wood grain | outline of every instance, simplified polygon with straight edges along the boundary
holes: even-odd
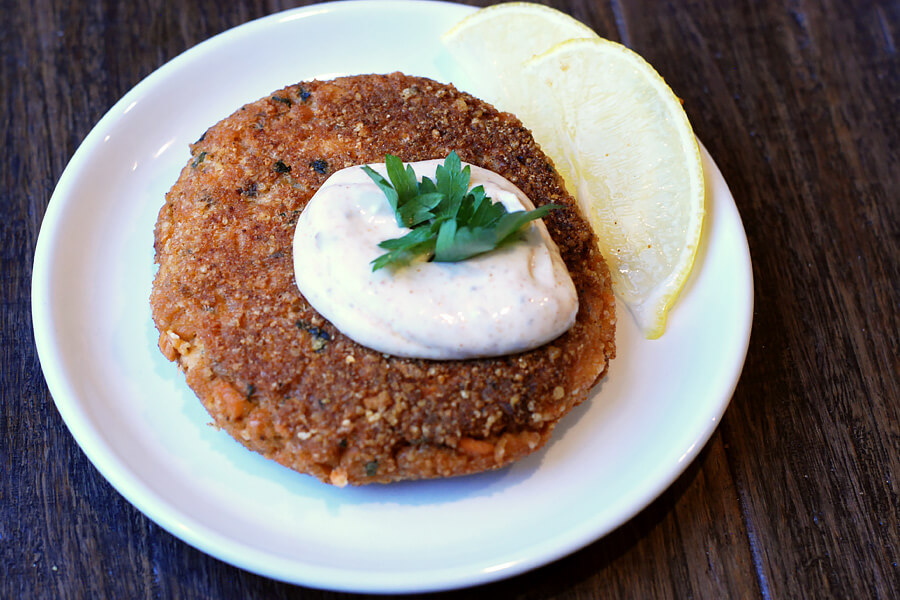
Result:
[[[669,490],[620,529],[567,558],[515,578],[474,589],[432,595],[439,598],[825,598],[894,598],[900,593],[900,358],[900,58],[900,5],[895,1],[832,0],[738,1],[562,0],[550,3],[641,53],[659,70],[682,99],[696,131],[729,182],[749,239],[755,282],[754,329],[744,372],[723,422],[703,452]],[[58,177],[82,139],[110,106],[136,83],[178,53],[230,27],[302,3],[139,0],[127,3],[0,0],[0,137],[5,143],[0,175],[0,598],[333,598],[353,596],[290,586],[242,571],[199,552],[160,529],[126,502],[99,474],[74,443],[48,395],[34,346],[29,307],[31,264],[41,220]]]

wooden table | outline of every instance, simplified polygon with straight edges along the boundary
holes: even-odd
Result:
[[[730,185],[748,234],[755,281],[755,313],[748,359],[729,410],[706,448],[675,484],[644,511],[610,535],[560,561],[512,579],[439,597],[622,598],[887,598],[900,596],[900,360],[900,54],[900,5],[895,0],[733,1],[564,0],[551,3],[645,56],[681,96],[692,123]],[[168,534],[132,507],[102,478],[73,441],[48,394],[34,346],[29,300],[32,259],[41,220],[57,180],[82,139],[111,105],[142,78],[189,47],[234,25],[305,2],[228,2],[5,0],[0,5],[0,132],[5,148],[0,164],[0,342],[0,598],[331,598],[343,596],[270,581],[211,558]]]

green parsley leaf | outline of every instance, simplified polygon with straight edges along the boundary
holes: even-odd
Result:
[[[436,216],[433,211],[439,204],[443,198],[442,194],[435,192],[417,195],[404,204],[401,204],[397,211],[403,226],[412,228],[433,218]]]
[[[398,157],[391,155],[387,155],[385,161],[388,175],[392,183],[398,194],[400,204],[406,203],[417,195],[417,186],[416,177],[412,167],[408,165],[406,170],[404,170],[403,163]]]
[[[380,256],[373,261],[373,271],[389,265],[398,266],[405,266],[420,256],[433,253],[437,237],[437,233],[429,226],[424,226],[412,230],[405,236],[384,241],[378,245],[382,248],[390,251]]]
[[[395,212],[398,226],[404,226],[397,213],[398,207],[399,197],[398,193],[390,183],[374,170],[367,166],[363,166],[362,168],[366,173],[376,184],[386,196],[390,205]]]
[[[372,261],[374,271],[388,266],[399,267],[407,265],[418,258],[425,256],[437,262],[458,262],[490,251],[516,240],[526,224],[562,207],[555,204],[549,204],[530,211],[517,211],[510,214],[500,202],[494,203],[487,195],[482,185],[468,190],[471,173],[469,165],[463,168],[459,157],[454,150],[437,169],[434,181],[425,176],[419,182],[411,165],[404,166],[398,157],[388,154],[385,160],[389,181],[367,166],[361,167],[384,193],[394,213],[398,226],[412,229],[406,235],[381,242],[378,247],[389,251]]]

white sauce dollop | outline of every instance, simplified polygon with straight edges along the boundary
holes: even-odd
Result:
[[[418,262],[395,270],[389,267],[373,272],[371,262],[385,252],[377,243],[404,235],[410,230],[399,227],[385,195],[358,165],[334,173],[315,194],[298,219],[293,243],[295,276],[298,288],[310,304],[344,334],[364,346],[392,355],[443,360],[505,355],[535,348],[559,336],[573,325],[578,308],[576,291],[558,249],[540,220],[531,222],[521,241],[458,263]],[[515,185],[494,172],[471,165],[470,187],[483,185],[488,196],[512,212],[535,207]],[[424,175],[433,179],[441,159],[411,163],[419,179]],[[369,166],[387,178],[385,164],[374,164]]]

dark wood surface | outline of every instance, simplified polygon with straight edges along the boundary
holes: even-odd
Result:
[[[554,3],[608,38],[622,41],[648,59],[681,96],[692,123],[727,179],[744,222],[752,255],[756,294],[753,332],[745,369],[724,420],[697,460],[658,500],[618,530],[565,559],[509,580],[437,597],[593,598],[895,598],[900,596],[900,347],[900,57],[900,4],[895,0],[672,1],[626,0],[564,0]],[[34,347],[29,305],[32,258],[41,220],[56,182],[81,140],[114,102],[146,75],[191,46],[230,27],[303,2],[134,1],[0,0],[0,306],[0,598],[338,598],[341,594],[295,587],[250,574],[201,553],[162,530],[125,501],[97,472],[71,438],[48,393]]]

